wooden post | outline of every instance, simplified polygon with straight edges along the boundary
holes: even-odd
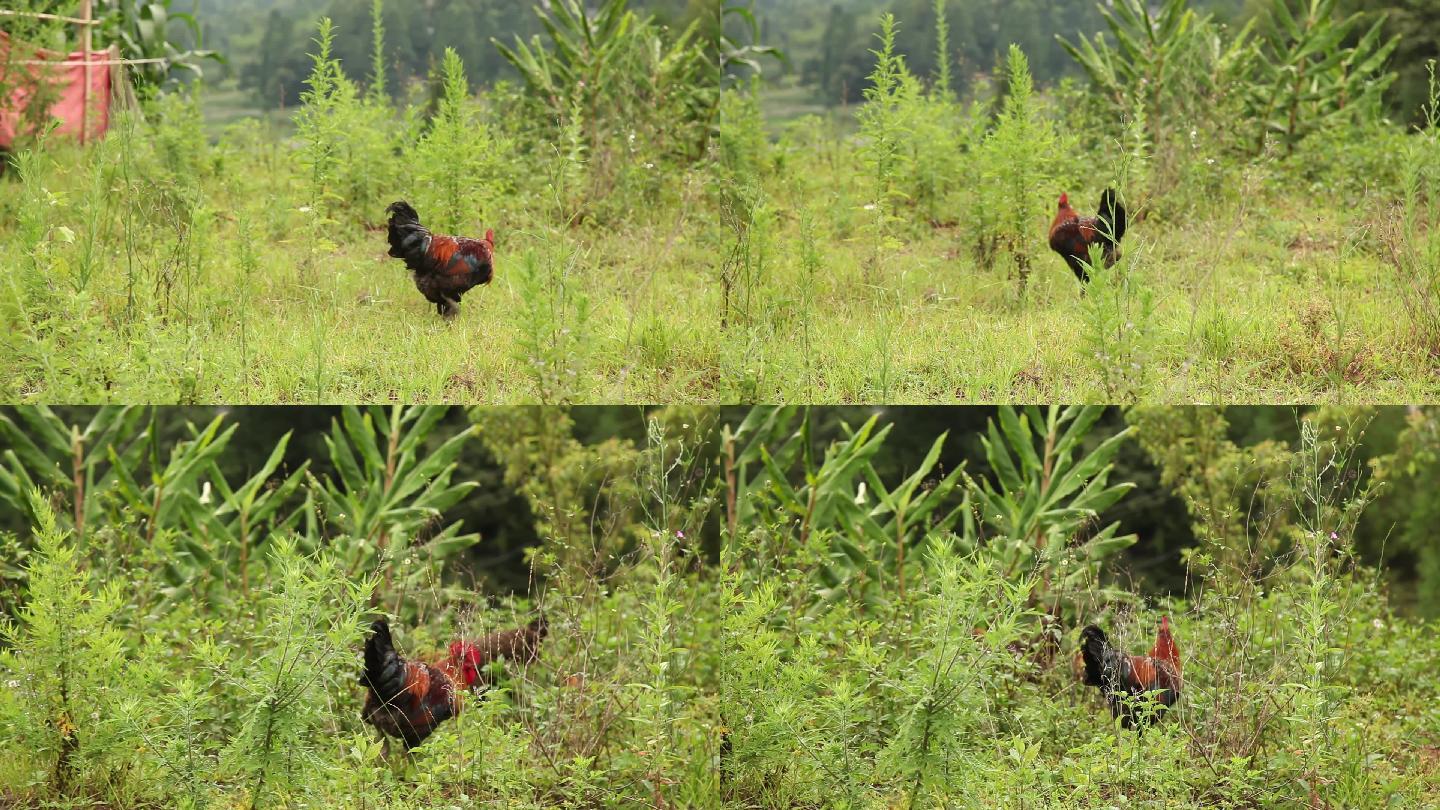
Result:
[[[81,16],[83,20],[81,42],[84,62],[83,73],[82,108],[81,132],[80,139],[82,145],[87,144],[90,114],[92,71],[90,63],[92,16],[92,0],[82,0],[82,11]]]

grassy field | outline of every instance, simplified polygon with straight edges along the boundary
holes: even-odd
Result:
[[[1190,132],[1184,145],[1146,146],[1109,135],[1101,116],[1065,86],[1015,112],[981,91],[969,105],[916,95],[816,115],[799,87],[725,96],[705,152],[687,158],[666,131],[620,130],[604,151],[499,112],[521,102],[498,92],[470,99],[458,84],[454,121],[427,130],[417,109],[401,112],[341,93],[299,111],[301,125],[250,117],[233,88],[192,103],[174,95],[88,152],[60,143],[23,152],[1,182],[0,262],[13,269],[0,292],[7,400],[39,402],[853,402],[950,403],[1023,401],[1272,402],[1416,402],[1440,394],[1439,139],[1385,122],[1359,123],[1246,157],[1231,135]],[[472,292],[455,322],[443,322],[415,290],[402,264],[385,256],[384,205],[405,198],[438,230],[498,234],[495,283]],[[1083,288],[1045,242],[1057,195],[1065,190],[1084,214],[1106,186],[1118,186],[1132,213],[1121,262]]]

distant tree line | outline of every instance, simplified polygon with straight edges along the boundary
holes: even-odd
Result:
[[[331,17],[335,30],[334,53],[358,81],[371,64],[371,0],[240,0],[233,9],[204,15],[208,46],[221,48],[231,60],[231,72],[242,88],[253,92],[258,103],[267,108],[296,105],[312,65],[316,21],[323,16]],[[448,46],[458,51],[471,81],[481,86],[515,75],[492,43],[492,38],[506,44],[541,32],[533,3],[522,0],[384,0],[385,55],[391,92],[402,92],[412,79],[428,76]],[[708,0],[632,0],[631,7],[652,11],[665,24],[680,28],[707,14]]]
[[[935,74],[935,0],[770,0],[757,6],[768,42],[784,48],[790,57],[790,74],[814,91],[816,100],[828,105],[860,102],[872,66],[880,14],[892,10],[899,24],[896,47],[916,75],[928,77]],[[1105,28],[1095,0],[948,0],[945,4],[951,47],[951,72],[958,92],[969,91],[976,80],[996,75],[1010,43],[1018,44],[1027,55],[1033,77],[1043,85],[1067,76],[1081,76],[1077,66],[1056,42],[1057,34],[1073,41],[1078,34],[1090,34]],[[1416,121],[1428,87],[1427,60],[1440,58],[1440,0],[1342,0],[1342,15],[1360,11],[1387,14],[1386,33],[1403,37],[1390,63],[1400,77],[1385,97],[1395,117]],[[1195,0],[1191,5],[1237,27],[1254,17],[1260,26],[1267,24],[1265,4],[1256,0]]]

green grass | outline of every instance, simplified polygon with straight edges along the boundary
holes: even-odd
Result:
[[[630,168],[636,179],[603,201],[609,213],[568,228],[553,214],[544,177],[528,165],[515,168],[516,193],[484,198],[495,218],[467,226],[476,234],[492,226],[499,236],[495,283],[469,294],[456,321],[444,323],[414,289],[402,264],[386,257],[380,210],[389,199],[415,196],[402,181],[367,209],[339,208],[332,223],[316,226],[294,140],[271,127],[243,126],[212,147],[186,145],[183,127],[158,120],[136,149],[127,183],[119,144],[86,153],[59,147],[44,155],[36,185],[55,196],[28,237],[10,215],[0,222],[0,262],[16,271],[0,289],[7,357],[3,396],[29,402],[572,401],[774,401],[935,403],[1016,401],[1295,402],[1413,402],[1440,393],[1436,361],[1420,341],[1375,232],[1391,213],[1392,191],[1318,193],[1284,163],[1228,169],[1258,176],[1250,196],[1227,190],[1217,201],[1158,207],[1126,235],[1124,271],[1153,297],[1154,310],[1126,341],[1127,382],[1117,388],[1105,361],[1096,359],[1092,303],[1045,241],[1046,218],[1035,216],[1026,248],[1034,258],[1031,282],[1021,301],[1003,258],[991,269],[976,261],[972,201],[959,189],[946,201],[947,223],[934,228],[902,203],[893,221],[878,224],[853,138],[825,132],[782,138],[753,180],[765,205],[736,296],[746,296],[746,312],[725,319],[724,274],[739,237],[721,208],[728,181],[713,166]],[[590,302],[586,322],[533,322],[538,303],[516,277],[527,252],[547,276],[565,266],[567,289]],[[538,328],[547,339],[572,338],[562,352],[572,374],[542,389],[534,372],[537,349],[521,339]],[[1059,179],[1046,196],[1068,189],[1083,212],[1092,208],[1100,187],[1092,180],[1064,189]],[[4,180],[7,213],[18,212],[23,190],[14,170]],[[201,151],[190,168],[164,155],[167,142]],[[78,270],[92,222],[96,231],[89,276]],[[198,210],[196,235],[175,216]]]
[[[241,89],[235,80],[228,80],[207,89],[205,97],[204,118],[208,132],[217,136],[222,133],[225,126],[248,119],[260,119],[275,125],[279,130],[288,134],[293,131],[289,111],[265,107],[258,103],[252,90]]]

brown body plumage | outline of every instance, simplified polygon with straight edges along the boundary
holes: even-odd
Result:
[[[366,642],[361,683],[368,689],[362,718],[387,736],[402,739],[407,749],[422,743],[439,724],[460,711],[460,697],[453,668],[450,663],[438,666],[402,658],[396,650],[387,623],[382,620],[372,623],[372,633]]]
[[[1144,723],[1152,714],[1157,715],[1177,703],[1183,686],[1180,653],[1169,626],[1168,617],[1162,617],[1162,622],[1149,656],[1130,656],[1111,646],[1105,634],[1098,626],[1090,625],[1083,629],[1077,658],[1083,666],[1078,667],[1084,684],[1099,687],[1109,706],[1113,717],[1119,717],[1125,727],[1130,728]],[[1144,710],[1142,695],[1155,701],[1154,712]]]
[[[492,280],[495,239],[493,230],[487,230],[483,240],[434,234],[421,224],[417,211],[405,201],[396,201],[387,208],[389,255],[404,260],[411,273],[416,287],[428,301],[436,305],[437,312],[448,319],[459,313],[460,300],[463,294],[476,286],[488,284]]]
[[[1064,258],[1067,264],[1082,283],[1088,282],[1089,276],[1085,263],[1090,261],[1090,245],[1099,245],[1106,268],[1111,266],[1119,259],[1119,242],[1126,230],[1127,220],[1126,212],[1113,189],[1107,189],[1102,193],[1097,216],[1083,218],[1069,204],[1067,194],[1060,194],[1056,215],[1047,234],[1050,247]]]

